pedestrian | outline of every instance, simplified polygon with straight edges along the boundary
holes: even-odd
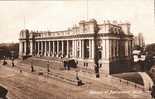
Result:
[[[82,80],[80,80],[78,73],[78,71],[76,71],[76,76],[77,84],[78,86],[82,85]]]
[[[31,60],[31,72],[34,72],[33,62]]]
[[[64,69],[66,70],[66,63],[67,62],[63,61],[64,65]]]
[[[14,58],[12,56],[12,67],[14,67]]]
[[[20,68],[20,73],[22,73],[22,70]]]
[[[14,62],[12,60],[12,67],[14,67]]]
[[[78,71],[76,71],[76,80],[80,80],[78,75]]]
[[[69,71],[70,69],[70,65],[68,60],[67,65]]]

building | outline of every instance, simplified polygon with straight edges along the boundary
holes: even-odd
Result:
[[[130,64],[132,57],[132,52],[133,36],[130,32],[130,24],[128,23],[119,23],[115,22],[111,23],[110,21],[105,21],[101,24],[98,24],[96,20],[92,19],[88,21],[83,20],[79,22],[79,26],[74,26],[71,28],[67,30],[63,31],[58,31],[52,32],[48,31],[42,32],[25,30],[21,30],[20,34],[19,43],[20,41],[19,48],[19,55],[20,57],[27,56],[37,56],[58,57],[62,57],[74,59],[77,63],[77,66],[80,67],[90,69],[94,69],[95,64],[99,67],[100,71],[104,73],[109,74],[126,71],[131,67]]]
[[[137,46],[141,47],[142,49],[145,45],[145,43],[144,38],[142,33],[139,33],[138,35],[134,37],[134,45]]]

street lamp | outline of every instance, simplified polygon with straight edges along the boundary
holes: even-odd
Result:
[[[100,72],[99,74],[100,70],[99,63],[98,64],[99,60],[99,50],[102,48],[101,43],[100,41],[96,41],[96,46],[95,51],[96,53],[95,58],[95,62],[94,66],[95,64],[94,68],[96,76],[96,78],[99,78],[100,76]]]
[[[49,64],[50,65],[49,61],[48,60],[47,65],[47,72],[50,72]]]
[[[4,60],[6,60],[6,57],[4,55],[3,60],[3,65],[6,65],[8,63]]]
[[[12,65],[13,68],[14,66],[14,54],[15,52],[14,51],[10,51],[11,55]]]

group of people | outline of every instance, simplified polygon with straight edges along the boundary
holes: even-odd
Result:
[[[66,70],[70,70],[70,66],[68,62],[69,61],[64,61],[64,69]]]
[[[13,68],[15,66],[14,62],[14,58],[12,56],[11,60],[11,64]],[[4,55],[3,61],[3,65],[6,65],[7,64],[6,57]]]

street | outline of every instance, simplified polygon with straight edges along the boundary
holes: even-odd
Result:
[[[136,93],[134,93],[132,89],[131,91],[120,90],[120,89],[98,81],[92,80],[94,79],[82,78],[81,76],[81,79],[84,79],[85,85],[81,86],[77,86],[73,85],[44,76],[35,74],[36,73],[26,72],[27,71],[20,72],[20,70],[18,68],[12,67],[8,65],[6,66],[0,65],[0,84],[6,88],[8,89],[8,93],[7,98],[10,99],[149,99],[150,95],[145,95],[140,91]],[[62,73],[67,73],[63,75],[68,75],[70,74],[65,71],[62,71]],[[61,75],[61,70],[60,73]]]

